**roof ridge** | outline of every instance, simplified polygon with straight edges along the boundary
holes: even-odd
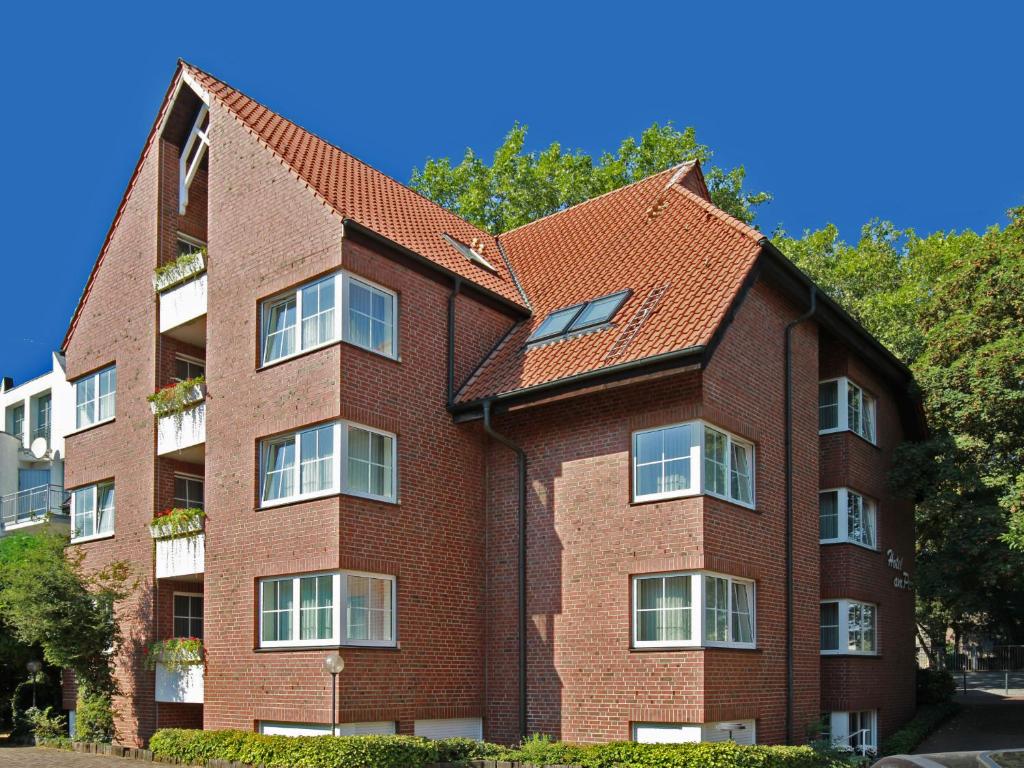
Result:
[[[538,218],[507,231],[499,234],[498,238],[518,232],[532,225],[575,210],[610,195],[617,193],[665,174],[678,171],[681,167],[695,161],[685,161],[637,180],[587,199],[563,209],[559,210]]]
[[[222,84],[248,99],[258,106],[286,121],[297,128],[368,169],[384,177],[416,195],[434,207],[460,220],[484,236],[496,240],[497,236],[488,232],[424,195],[420,192],[318,134],[308,129],[222,79],[182,59],[178,59],[188,68]],[[224,98],[214,92],[213,96],[237,117],[241,119],[236,108],[228,104]],[[268,148],[298,174],[300,172],[266,141],[264,141]]]
[[[678,184],[668,187],[691,200],[742,235],[758,243],[766,237],[758,230],[724,211],[691,190]]]

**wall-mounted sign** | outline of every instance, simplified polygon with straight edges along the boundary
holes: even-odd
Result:
[[[903,589],[908,590],[912,588],[912,581],[909,573],[903,570],[903,557],[899,556],[891,548],[886,550],[887,566],[899,572],[893,579],[893,586],[898,589]]]

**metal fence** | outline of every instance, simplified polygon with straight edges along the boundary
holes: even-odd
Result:
[[[26,489],[0,498],[0,528],[40,519],[52,514],[63,514],[62,507],[67,496],[62,486],[49,484]]]
[[[1012,691],[1016,692],[1024,690],[1024,645],[1002,645],[1004,646],[973,647],[957,652],[951,652],[940,658],[940,667],[948,670],[956,675],[958,686],[966,693],[970,691],[979,691],[1007,695]]]

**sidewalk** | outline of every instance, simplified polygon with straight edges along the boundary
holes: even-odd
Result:
[[[963,710],[926,739],[914,752],[919,755],[938,753],[962,752],[1011,748],[1024,748],[1024,696],[1014,696],[1011,688],[1011,696],[1007,698],[993,691],[972,690],[965,694],[958,694],[957,699],[963,706]]]

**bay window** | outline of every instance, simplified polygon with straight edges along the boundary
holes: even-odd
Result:
[[[637,576],[633,577],[633,646],[638,648],[703,646],[755,647],[755,594],[753,581],[717,574],[698,572]]]
[[[266,440],[261,443],[261,499],[264,506],[326,495],[339,492],[393,502],[396,497],[395,469],[397,448],[395,435],[348,422],[330,422]]]
[[[720,429],[698,421],[635,432],[633,436],[633,501],[647,501],[706,493],[749,507],[754,507],[754,448],[752,444]]]
[[[342,340],[346,342],[388,357],[396,357],[395,335],[397,295],[393,292],[344,272],[339,272],[316,280],[263,302],[261,306],[261,360],[264,365]]]
[[[333,572],[262,579],[259,584],[260,622],[260,647],[353,645],[366,646],[394,646],[396,641],[395,582],[394,576],[353,572]]]
[[[852,431],[872,443],[876,443],[876,400],[859,386],[846,377],[819,382],[819,433],[826,433],[842,431]]]
[[[871,604],[846,599],[823,601],[820,606],[820,646],[822,654],[852,654],[871,655],[877,652],[876,628],[877,624],[877,607]]]
[[[76,411],[76,429],[81,429],[113,419],[115,415],[116,385],[116,367],[112,366],[75,381]]]
[[[848,488],[841,488],[822,491],[819,496],[820,543],[850,542],[872,549],[877,548],[877,506],[875,502]]]
[[[114,534],[115,494],[113,482],[106,482],[75,489],[71,493],[72,541],[103,537]]]

